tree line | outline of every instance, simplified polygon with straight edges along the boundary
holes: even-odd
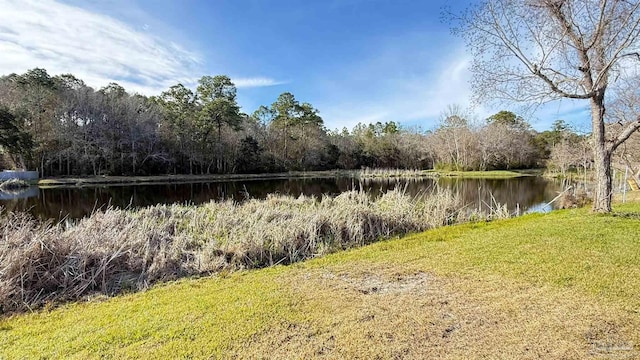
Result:
[[[448,106],[435,129],[424,131],[417,128],[404,128],[393,122],[356,125],[353,129],[327,130],[318,110],[308,103],[299,101],[289,92],[282,93],[270,106],[263,105],[250,114],[243,113],[236,100],[237,90],[230,78],[224,75],[201,77],[195,92],[181,84],[174,85],[159,95],[150,97],[129,93],[115,82],[96,91],[71,74],[51,76],[43,69],[33,69],[23,73],[0,77],[0,140],[3,167],[36,169],[44,176],[260,173],[300,170],[356,169],[365,167],[386,168],[439,168],[457,170],[515,169],[545,166],[549,160],[563,171],[580,166],[589,167],[590,159],[577,161],[562,154],[563,147],[573,150],[576,142],[584,142],[586,138],[573,132],[561,121],[551,131],[537,132],[521,117],[504,110],[482,121],[473,120],[474,116],[457,106]]]

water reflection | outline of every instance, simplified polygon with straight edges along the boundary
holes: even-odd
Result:
[[[563,187],[563,184],[538,177],[525,177],[513,179],[444,179],[401,180],[389,179],[364,181],[350,178],[251,180],[219,182],[141,185],[107,186],[41,189],[34,187],[29,189],[25,196],[0,197],[0,205],[9,211],[27,211],[41,218],[57,220],[64,217],[80,218],[99,208],[110,206],[121,208],[131,208],[161,204],[179,203],[184,204],[198,204],[214,200],[232,199],[238,201],[242,201],[249,197],[254,198],[263,198],[272,193],[296,196],[302,195],[333,196],[350,189],[363,189],[374,195],[399,186],[412,196],[421,196],[438,186],[451,189],[460,196],[467,208],[485,210],[498,204],[506,204],[509,210],[525,212],[529,209],[547,209],[542,206],[553,199]]]
[[[7,201],[17,199],[23,199],[38,196],[39,192],[37,187],[34,186],[32,187],[23,188],[15,190],[0,190],[0,200],[4,200]]]

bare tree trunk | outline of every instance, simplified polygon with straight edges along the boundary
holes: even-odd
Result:
[[[612,153],[607,144],[605,136],[604,115],[605,110],[603,97],[599,96],[592,99],[591,103],[592,119],[592,135],[596,186],[592,212],[603,213],[611,212],[612,190],[611,165],[611,157]]]
[[[596,185],[593,209],[594,212],[605,213],[611,211],[612,191],[611,162],[611,153],[603,146],[596,146],[594,150],[595,175]]]
[[[28,170],[27,167],[26,163],[23,156],[22,155],[18,155],[17,157],[19,165],[20,168]],[[15,165],[15,162],[14,163]]]

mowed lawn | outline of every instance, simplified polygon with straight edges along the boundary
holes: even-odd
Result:
[[[614,215],[593,215],[584,209],[529,215],[510,220],[446,227],[292,265],[168,283],[145,292],[69,305],[0,319],[0,359],[43,358],[230,358],[423,359],[427,358],[548,359],[640,359],[640,203],[616,205]]]

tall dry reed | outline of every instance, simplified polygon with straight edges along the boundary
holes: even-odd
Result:
[[[415,178],[434,177],[434,174],[423,170],[415,169],[396,169],[366,168],[355,172],[355,177],[364,179],[371,178],[391,178],[410,179]]]
[[[439,189],[425,196],[412,197],[397,188],[373,199],[363,191],[349,191],[332,198],[271,196],[264,200],[249,200],[242,203],[228,202],[212,202],[199,206],[161,205],[135,210],[106,209],[74,223],[42,223],[24,214],[0,214],[0,307],[2,312],[20,311],[52,303],[74,300],[96,293],[109,295],[121,292],[142,290],[154,283],[186,276],[214,273],[221,270],[243,269],[290,263],[395,236],[424,230],[459,221],[458,202],[450,192]]]

